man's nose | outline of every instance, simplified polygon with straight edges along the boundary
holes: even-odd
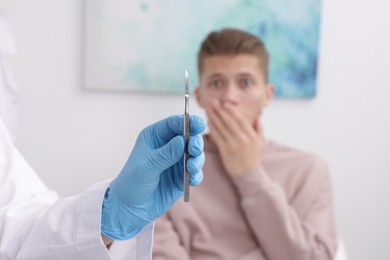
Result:
[[[239,94],[237,87],[233,84],[228,84],[224,89],[224,90],[221,95],[220,100],[223,102],[229,102],[233,104],[235,104],[238,102],[238,98]]]

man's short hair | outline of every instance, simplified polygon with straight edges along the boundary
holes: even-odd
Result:
[[[211,32],[205,39],[202,43],[200,49],[198,53],[198,71],[200,75],[203,70],[203,63],[206,58],[211,56],[220,55],[229,55],[233,56],[241,54],[245,54],[252,55],[258,58],[260,63],[260,67],[264,73],[266,80],[268,79],[268,68],[269,56],[262,40],[257,37],[256,36],[244,31],[236,29],[223,29],[223,30]]]

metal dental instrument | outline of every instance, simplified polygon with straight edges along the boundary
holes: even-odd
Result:
[[[190,178],[189,171],[188,173],[186,165],[189,157],[188,148],[188,142],[190,135],[190,129],[189,108],[189,87],[188,72],[186,69],[185,72],[184,80],[185,86],[185,102],[184,123],[184,133],[185,141],[184,162],[184,202],[189,202]]]

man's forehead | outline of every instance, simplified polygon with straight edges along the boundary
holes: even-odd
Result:
[[[236,66],[238,65],[242,67],[253,67],[260,66],[260,62],[258,58],[256,56],[244,54],[239,54],[241,55],[217,55],[206,57],[203,62],[204,67],[223,67]]]
[[[214,55],[208,56],[204,58],[204,61],[208,62],[212,62],[225,61],[235,62],[244,60],[248,60],[257,61],[259,60],[257,56],[250,54],[218,54]]]
[[[246,55],[244,56],[213,56],[206,59],[204,61],[202,73],[203,76],[212,77],[224,76],[228,74],[233,75],[231,74],[242,76],[247,76],[251,75],[255,76],[262,72],[259,60],[255,56]]]

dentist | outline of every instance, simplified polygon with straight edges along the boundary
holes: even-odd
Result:
[[[115,249],[115,241],[129,241],[128,248],[129,255],[127,259],[150,259],[153,233],[153,221],[166,212],[183,194],[183,155],[185,147],[183,135],[183,116],[171,116],[147,127],[139,134],[135,146],[123,168],[115,179],[97,183],[82,193],[71,197],[60,198],[43,183],[14,145],[11,135],[14,125],[10,115],[17,101],[17,92],[4,56],[13,52],[8,26],[0,12],[0,220],[0,260],[29,259],[51,260],[56,259],[85,259],[104,260],[113,259],[112,253],[109,249],[110,245]],[[203,142],[200,135],[205,129],[205,123],[200,117],[192,116],[190,120],[191,125],[188,149],[190,156],[186,166],[191,175],[190,185],[199,185],[203,178],[202,167],[204,163]]]

